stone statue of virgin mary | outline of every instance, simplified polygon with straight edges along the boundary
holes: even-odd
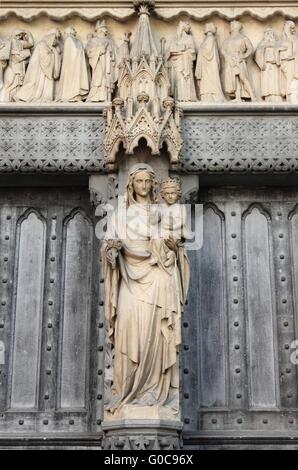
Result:
[[[141,163],[133,166],[130,170],[126,190],[124,207],[118,211],[113,223],[114,237],[103,242],[102,256],[105,279],[105,298],[106,318],[110,339],[115,348],[114,377],[111,402],[107,405],[107,412],[116,413],[128,404],[134,407],[168,407],[171,413],[177,416],[179,407],[179,346],[181,342],[181,313],[184,303],[181,285],[177,281],[177,266],[175,250],[169,251],[167,263],[168,269],[163,269],[152,252],[152,222],[154,218],[157,201],[157,185],[154,171],[149,165]],[[189,279],[184,279],[185,286]],[[122,218],[125,212],[126,218]]]

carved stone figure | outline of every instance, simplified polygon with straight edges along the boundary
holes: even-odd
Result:
[[[36,45],[28,66],[25,76],[23,85],[15,95],[15,100],[27,102],[49,102],[53,101],[54,97],[55,81],[59,78],[61,66],[61,54],[58,42],[60,35],[60,31],[53,29],[48,31],[44,38]]]
[[[23,84],[26,70],[31,54],[31,50],[34,44],[33,38],[31,33],[23,30],[18,29],[13,32],[10,41],[10,54],[7,67],[4,73],[4,84],[0,94],[0,102],[9,102],[14,101],[14,96]]]
[[[168,58],[171,84],[175,99],[179,101],[197,101],[194,78],[194,62],[196,59],[196,53],[194,41],[191,32],[191,28],[189,24],[183,21],[180,21],[177,30],[176,36],[170,44],[167,56]]]
[[[108,30],[104,21],[100,22],[98,21],[96,25],[94,34],[89,40],[86,47],[87,53],[92,71],[92,75],[90,91],[86,101],[99,102],[111,101],[112,93],[115,86],[116,78],[116,55],[114,42],[108,36]]]
[[[151,226],[149,222],[157,200],[155,174],[148,164],[136,164],[130,169],[125,198],[125,207],[119,210],[115,218],[113,239],[109,238],[103,243],[102,254],[105,277],[105,304],[109,336],[115,347],[114,380],[111,402],[107,406],[107,412],[119,414],[126,405],[134,407],[131,417],[136,417],[139,409],[145,407],[165,408],[173,419],[178,418],[179,402],[179,379],[178,348],[181,342],[180,320],[183,301],[182,294],[177,283],[177,261],[176,252],[170,248],[167,254],[167,265],[165,270],[151,250]],[[127,215],[125,220],[123,214]]]
[[[267,28],[264,33],[264,37],[258,46],[255,53],[255,60],[261,71],[261,96],[265,101],[274,102],[278,102],[282,101],[280,78],[280,54],[282,49],[272,28]]]
[[[292,95],[296,94],[295,90],[298,86],[298,38],[296,32],[295,23],[292,21],[286,21],[284,25],[282,37],[282,43],[283,49],[280,54],[281,64],[281,89],[282,95],[289,101],[295,101]]]
[[[230,37],[223,42],[222,49],[222,53],[225,61],[224,70],[224,91],[236,101],[241,101],[241,99],[251,99],[252,101],[256,100],[255,95],[250,80],[247,65],[247,60],[253,53],[253,47],[249,39],[241,33],[242,25],[239,21],[232,21],[230,24]]]
[[[222,89],[220,74],[220,61],[216,36],[216,26],[212,23],[206,23],[204,32],[206,36],[199,49],[197,59],[195,74],[197,81],[198,79],[200,100],[208,102],[223,102],[225,99]]]
[[[165,203],[160,206],[158,217],[158,229],[156,232],[160,237],[154,237],[151,241],[150,249],[153,255],[153,260],[171,275],[176,277],[180,300],[182,310],[187,298],[190,274],[190,266],[187,254],[183,244],[184,240],[188,238],[187,223],[187,216],[185,206],[178,203],[182,194],[181,184],[180,180],[176,177],[163,180],[160,185],[160,194]],[[176,262],[174,271],[170,263],[172,250],[176,253]]]
[[[6,39],[0,39],[0,90],[2,89],[4,82],[4,71],[7,65],[10,55],[10,43],[11,42]]]
[[[136,34],[136,38],[132,46],[130,55],[133,62],[139,60],[142,56],[146,57],[149,62],[151,57],[154,58],[158,55],[156,46],[153,34],[150,26],[149,21],[150,12],[153,6],[154,2],[146,0],[142,0],[140,1],[135,1],[134,6],[139,15],[139,19],[138,26]]]
[[[119,65],[120,66],[124,63],[122,62],[126,62],[130,60],[130,44],[131,32],[125,32],[124,35],[123,43],[119,46],[117,53],[118,66]]]
[[[65,29],[65,35],[63,57],[60,78],[58,83],[56,101],[76,102],[81,101],[88,95],[89,89],[89,81],[87,63],[84,48],[81,42],[77,37],[76,30],[72,27]]]

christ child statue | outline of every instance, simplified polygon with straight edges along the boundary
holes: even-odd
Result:
[[[181,188],[181,181],[176,177],[163,180],[160,185],[160,194],[164,202],[160,207],[159,216],[158,237],[152,237],[151,245],[152,259],[152,263],[158,263],[161,267],[167,271],[169,267],[173,265],[172,258],[174,254],[178,254],[179,247],[183,246],[183,241],[187,238],[186,219],[186,208],[179,202],[182,193]]]

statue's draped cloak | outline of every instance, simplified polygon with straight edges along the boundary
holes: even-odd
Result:
[[[215,96],[218,101],[224,101],[224,97],[222,89],[219,71],[220,69],[220,61],[216,39],[214,35],[208,35],[205,39],[198,52],[196,68],[195,74],[197,79],[200,80],[200,95],[206,95],[210,100],[212,96]]]
[[[60,78],[57,89],[57,101],[79,101],[84,98],[85,98],[89,91],[89,82],[88,71],[84,48],[81,42],[76,38],[72,36],[68,36],[65,40],[64,45],[64,52]]]
[[[61,56],[59,50],[55,47],[50,46],[45,40],[41,40],[37,45],[34,51],[26,72],[23,86],[19,90],[16,95],[17,100],[28,102],[46,102],[53,101],[54,97],[54,92],[55,80],[59,77],[61,65]]]
[[[147,205],[137,204],[133,207],[139,223],[131,229],[127,223],[126,239],[122,239],[123,247],[119,255],[116,269],[112,269],[111,264],[106,261],[104,254],[106,247],[103,242],[103,262],[105,278],[105,295],[106,317],[109,329],[109,336],[115,348],[113,397],[108,409],[113,411],[126,403],[136,404],[141,406],[156,405],[165,405],[175,395],[178,401],[179,372],[178,347],[181,343],[181,312],[183,304],[183,295],[176,262],[171,273],[166,272],[157,264],[152,265],[152,256],[150,252],[150,240],[147,235],[145,220],[147,216]]]

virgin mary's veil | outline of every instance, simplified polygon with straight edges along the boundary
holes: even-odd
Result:
[[[142,171],[146,171],[150,174],[152,178],[151,201],[152,203],[156,203],[157,197],[157,183],[154,170],[151,166],[145,163],[137,163],[130,168],[128,172],[128,178],[125,195],[124,197],[125,203],[127,207],[131,205],[137,203],[134,197],[133,184],[133,176],[137,173]]]
[[[135,163],[129,170],[128,175],[130,176],[139,171],[147,171],[154,174],[154,170],[153,169],[149,164],[143,163]]]

